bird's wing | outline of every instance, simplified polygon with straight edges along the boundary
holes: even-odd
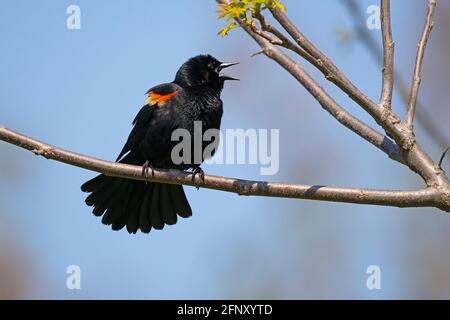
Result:
[[[170,100],[178,94],[180,87],[172,83],[166,83],[153,87],[146,92],[147,97],[143,106],[135,118],[132,123],[134,126],[122,150],[116,160],[118,161],[127,153],[139,144],[145,136],[149,124],[156,109],[164,107]]]

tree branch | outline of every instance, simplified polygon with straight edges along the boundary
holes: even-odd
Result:
[[[303,58],[318,68],[322,65],[316,61],[317,60],[301,48],[288,39],[284,34],[267,22],[261,12],[255,12],[254,16],[260,23],[262,31],[265,31],[270,33],[277,37],[281,41],[271,41],[264,36],[262,36],[272,44],[281,46],[290,50],[296,53]],[[255,26],[252,24],[252,31],[261,36],[260,32],[261,33],[265,34],[259,30],[254,29]]]
[[[271,8],[270,11],[279,24],[285,29],[298,45],[309,54],[316,59],[315,66],[324,74],[327,79],[335,84],[343,91],[354,101],[371,115],[377,123],[381,124],[384,120],[385,116],[379,106],[375,103],[356,87],[332,61],[323,53],[302,33],[298,29],[283,12],[276,8]]]
[[[447,153],[450,149],[450,147],[447,147],[442,154],[440,158],[438,163],[438,167],[442,169],[442,164],[445,157]]]
[[[170,170],[154,169],[153,177],[145,178],[142,174],[142,167],[101,160],[68,151],[36,140],[0,126],[0,140],[17,146],[49,159],[97,172],[110,176],[136,180],[195,186],[235,193],[240,195],[277,197],[363,204],[403,207],[436,207],[442,210],[450,211],[450,203],[441,202],[441,194],[437,188],[430,188],[414,191],[380,190],[372,189],[341,188],[313,185],[304,185],[281,183],[274,183],[262,181],[253,181],[223,177],[209,175],[205,175],[204,181],[192,182],[192,173],[188,173],[178,170]]]
[[[407,128],[412,131],[413,127],[414,116],[416,107],[417,99],[418,94],[420,85],[423,61],[425,50],[431,31],[433,27],[433,17],[436,6],[437,0],[429,0],[428,10],[423,32],[418,46],[415,66],[413,78],[409,100],[407,108],[405,123]]]
[[[328,111],[336,120],[381,150],[394,160],[404,164],[405,161],[398,146],[387,137],[380,133],[349,113],[334,100],[301,66],[269,43],[263,43],[262,47],[265,55],[274,60],[279,64],[301,83],[304,88],[317,100],[324,110]]]
[[[319,102],[323,109],[330,113],[334,118],[346,127],[387,154],[390,158],[403,164],[406,163],[398,145],[393,142],[387,137],[380,133],[349,113],[334,100],[300,65],[264,38],[256,33],[241,20],[235,19],[240,25],[259,45],[266,56],[272,59],[285,69],[289,73]],[[226,0],[215,0],[219,3],[226,3]]]
[[[261,30],[257,28],[257,26],[252,22],[250,25],[250,27],[254,33],[255,33],[271,43],[272,44],[277,45],[286,46],[281,39],[276,39],[274,38],[270,35],[262,31],[266,31],[263,29]]]
[[[450,213],[450,183],[440,165],[435,164],[415,140],[412,130],[406,132],[404,125],[398,121],[398,117],[389,109],[381,108],[366,97],[335,67],[333,63],[300,34],[300,38],[295,38],[292,34],[297,35],[298,31],[282,13],[276,10],[271,10],[283,26],[296,40],[301,49],[317,61],[321,61],[326,70],[331,70],[332,78],[343,86],[342,90],[350,92],[355,98],[394,139],[396,144],[349,113],[333,100],[301,66],[273,45],[264,35],[260,35],[252,26],[248,26],[237,20],[244,29],[260,46],[264,54],[275,61],[287,71],[329,112],[341,123],[386,153],[393,159],[406,165],[423,178],[427,185],[425,189],[414,191],[382,190],[349,188],[340,188],[312,185],[303,185],[245,180],[214,176],[205,176],[204,181],[192,181],[192,174],[177,170],[154,170],[154,175],[150,178],[144,178],[141,167],[101,160],[81,155],[52,146],[7,129],[0,126],[0,139],[23,148],[50,159],[112,176],[129,179],[196,186],[236,193],[240,195],[253,195],[364,204],[404,207],[435,207]],[[431,0],[424,35],[419,45],[415,74],[420,76],[424,50],[431,30],[433,13],[436,0]],[[390,87],[389,79],[384,79],[385,86]],[[387,67],[388,71],[391,57],[387,56]],[[385,21],[385,33],[389,31]],[[389,36],[385,36],[387,43],[389,43]],[[266,24],[263,28],[270,30]],[[384,1],[385,5],[390,3]]]
[[[291,36],[296,41],[298,45],[322,64],[331,76],[326,78],[334,83],[365,110],[369,113],[372,117],[385,131],[388,135],[394,139],[397,145],[401,148],[403,156],[406,160],[406,164],[415,172],[419,174],[428,184],[433,183],[436,177],[432,160],[416,142],[413,135],[406,133],[399,117],[389,108],[381,108],[363,93],[335,66],[333,62],[311,43],[297,28],[288,18],[285,14],[278,9],[269,9],[274,17]],[[251,33],[251,29],[246,31]],[[218,0],[222,2],[225,0]]]
[[[390,155],[394,155],[396,160],[407,165],[411,170],[419,175],[429,187],[441,188],[450,200],[450,182],[442,169],[437,166],[416,140],[412,131],[406,129],[400,119],[391,109],[381,108],[370,100],[347,80],[341,71],[336,68],[332,62],[301,34],[293,23],[279,9],[270,9],[275,18],[303,49],[313,57],[317,58],[332,70],[333,79],[338,79],[343,91],[348,92],[350,97],[361,105],[385,131],[388,135],[395,140],[396,145],[386,137],[381,143],[377,132],[347,112],[330,97],[327,92],[320,87],[304,69],[276,47],[257,34],[243,22],[236,18],[239,24],[259,45],[266,56],[274,60],[296,79],[320,103],[322,107],[333,115],[342,124]],[[220,3],[227,3],[227,0],[215,0]],[[401,152],[397,155],[395,149],[400,147]],[[388,141],[389,146],[384,145],[383,141]]]
[[[322,63],[332,76],[329,80],[333,82],[346,93],[365,110],[369,113],[376,122],[384,129],[387,134],[395,140],[396,144],[400,147],[406,163],[411,170],[420,175],[427,185],[449,184],[448,178],[444,174],[442,175],[436,170],[436,166],[430,157],[416,141],[412,130],[405,130],[405,126],[401,122],[399,117],[389,108],[381,108],[366,96],[348,80],[344,74],[334,65],[332,61],[313,45],[297,28],[288,18],[285,14],[278,9],[271,8],[270,10],[273,16],[298,44],[302,48],[308,53]],[[251,33],[251,29],[246,31]],[[308,89],[303,82],[303,86]],[[315,95],[315,99],[319,101]]]
[[[392,97],[393,92],[394,72],[394,47],[395,45],[392,36],[391,26],[390,9],[390,0],[381,0],[381,23],[382,29],[383,49],[382,90],[380,101],[380,105],[386,108],[391,109]]]

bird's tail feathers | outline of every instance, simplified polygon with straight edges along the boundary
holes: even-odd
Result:
[[[171,225],[177,223],[177,216],[185,218],[192,216],[192,211],[181,185],[154,183],[148,183],[141,181],[112,177],[102,174],[84,183],[81,187],[82,191],[91,193],[85,200],[86,204],[94,207],[93,212],[95,216],[102,216],[102,223],[106,225],[111,225],[113,230],[119,230],[126,226],[128,233],[136,233],[139,229],[145,233],[150,232],[152,228],[157,229],[162,229],[166,224]],[[135,159],[131,156],[127,155],[119,162],[137,164]]]

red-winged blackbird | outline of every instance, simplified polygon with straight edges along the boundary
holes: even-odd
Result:
[[[219,129],[223,112],[220,96],[225,80],[235,80],[234,78],[221,74],[221,70],[236,63],[222,63],[210,55],[200,55],[189,59],[180,67],[173,82],[156,86],[147,91],[147,99],[133,122],[134,127],[116,161],[136,165],[143,165],[143,173],[149,168],[162,168],[193,169],[202,173],[197,162],[176,164],[172,161],[171,150],[178,142],[171,139],[172,132],[176,129],[186,129],[192,136],[194,132],[194,121],[201,121],[203,132],[208,129]],[[111,225],[113,230],[119,230],[126,226],[129,233],[136,233],[138,229],[145,233],[150,232],[152,228],[161,230],[165,224],[170,225],[177,223],[177,214],[185,219],[193,214],[181,185],[152,183],[106,176],[102,174],[81,185],[81,191],[92,193],[86,198],[86,204],[94,207],[93,212],[95,216],[102,216],[102,224]]]

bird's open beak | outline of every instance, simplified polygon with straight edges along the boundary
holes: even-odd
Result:
[[[239,62],[234,62],[228,63],[230,62],[224,62],[226,63],[221,63],[220,68],[221,70],[225,68],[231,67],[231,66],[239,64]],[[220,78],[224,80],[238,80],[240,79],[236,78],[223,74],[220,74]]]
[[[224,74],[221,74],[219,75],[220,79],[225,80],[237,80],[239,81],[240,79],[229,76]]]
[[[221,63],[220,66],[221,69],[227,68],[232,66],[235,65],[239,64],[239,62],[223,62],[225,63]]]

